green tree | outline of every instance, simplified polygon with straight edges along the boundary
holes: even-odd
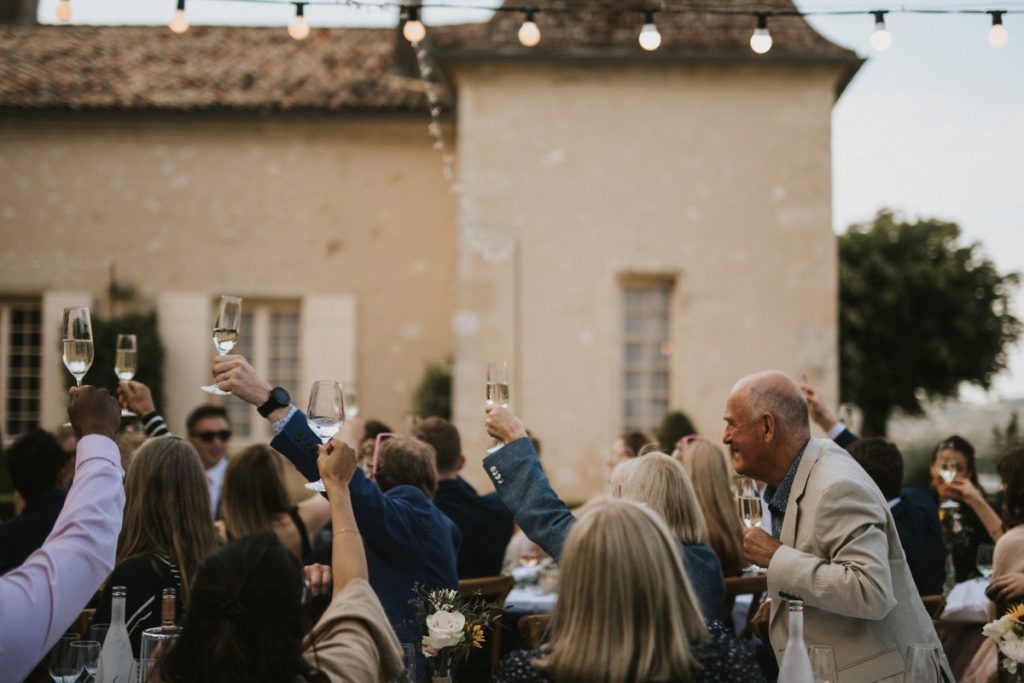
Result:
[[[1006,349],[1020,336],[1021,322],[1010,313],[1010,294],[1018,283],[1017,273],[1000,274],[977,243],[959,245],[960,229],[956,224],[932,219],[903,222],[889,210],[880,211],[871,223],[854,225],[839,238],[840,342],[842,400],[858,404],[864,412],[864,436],[885,435],[887,420],[895,408],[913,416],[922,412],[921,400],[954,397],[963,381],[988,388],[993,377],[1006,366]]]
[[[113,395],[116,391],[118,381],[114,372],[116,340],[118,334],[135,334],[137,338],[137,355],[138,369],[134,379],[145,384],[150,388],[157,408],[164,405],[164,350],[159,337],[156,312],[144,313],[131,313],[110,319],[93,316],[94,361],[90,369],[83,379],[83,383],[108,389]],[[69,373],[64,372],[66,386],[74,386],[74,380]]]
[[[424,418],[434,416],[441,417],[447,420],[451,420],[452,372],[452,365],[450,360],[443,364],[431,364],[426,367],[423,377],[413,396],[413,403],[412,410],[414,415]]]
[[[1019,423],[1019,413],[1013,412],[1005,428],[1002,428],[997,425],[993,427],[993,441],[992,452],[997,456],[1012,448],[1019,447],[1024,444],[1024,434],[1021,433]]]

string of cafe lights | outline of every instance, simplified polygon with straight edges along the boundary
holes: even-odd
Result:
[[[993,48],[1002,48],[1008,43],[1009,36],[1002,19],[1005,15],[1023,13],[1024,10],[994,9],[907,8],[860,10],[754,10],[676,5],[661,1],[658,7],[635,6],[639,24],[638,43],[646,51],[655,51],[661,46],[662,38],[656,23],[656,14],[670,12],[742,16],[749,16],[754,24],[749,46],[757,54],[767,54],[773,44],[768,21],[773,17],[840,16],[868,16],[873,18],[873,29],[869,42],[875,50],[884,51],[892,45],[893,37],[886,27],[885,18],[888,14],[931,14],[988,15],[992,21],[986,39]],[[263,4],[289,4],[295,7],[295,14],[287,29],[289,36],[298,41],[304,40],[311,32],[304,10],[307,5],[378,9],[399,8],[405,38],[415,46],[425,40],[428,31],[421,18],[422,9],[481,10],[522,14],[522,22],[518,30],[518,40],[524,47],[533,48],[541,42],[541,30],[536,15],[577,12],[579,8],[563,6],[478,6],[440,2],[427,4],[389,1],[371,2],[364,0],[235,0]],[[188,31],[189,23],[185,10],[186,0],[176,0],[176,9],[168,25],[171,31],[180,35]],[[62,23],[71,19],[71,0],[59,0],[55,14]],[[587,5],[587,10],[622,11],[622,5],[609,4],[605,5]]]

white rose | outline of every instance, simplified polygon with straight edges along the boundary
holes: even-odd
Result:
[[[442,648],[453,646],[461,642],[465,636],[465,617],[462,613],[440,610],[426,617],[426,623],[429,635],[424,637],[423,644],[438,650]]]
[[[990,638],[994,638],[998,639],[1002,637],[1010,630],[1011,624],[1009,618],[1003,617],[987,624],[983,628],[983,635]]]
[[[1005,656],[1017,663],[1024,663],[1024,640],[1014,637],[1012,638],[998,641],[999,648]]]

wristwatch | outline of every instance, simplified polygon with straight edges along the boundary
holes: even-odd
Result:
[[[257,408],[259,414],[264,418],[268,417],[271,413],[279,408],[290,406],[291,401],[290,394],[283,388],[278,386],[272,388],[268,400]]]

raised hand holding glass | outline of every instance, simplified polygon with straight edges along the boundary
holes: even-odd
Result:
[[[219,355],[225,355],[231,352],[238,340],[241,321],[241,310],[242,298],[224,295],[221,299],[218,317],[213,329],[213,344]],[[222,390],[215,384],[201,387],[203,391],[216,395],[228,395],[231,393]]]

